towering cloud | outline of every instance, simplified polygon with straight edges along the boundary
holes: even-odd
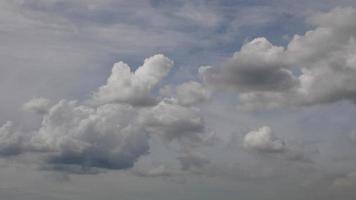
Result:
[[[128,65],[122,62],[116,63],[113,67],[112,72],[105,85],[100,87],[94,94],[88,105],[76,101],[62,100],[50,107],[50,100],[43,98],[33,98],[22,106],[25,109],[42,115],[42,121],[38,130],[34,130],[30,134],[20,131],[9,121],[0,128],[0,155],[16,155],[27,152],[41,152],[45,159],[44,169],[64,170],[69,172],[82,173],[90,173],[92,168],[115,169],[127,169],[132,168],[138,159],[149,152],[149,136],[158,135],[165,141],[177,140],[184,150],[202,142],[202,134],[204,130],[204,122],[197,108],[188,106],[206,98],[207,91],[200,91],[203,87],[197,82],[184,83],[178,89],[178,100],[173,97],[160,99],[151,94],[151,91],[168,72],[174,63],[163,55],[159,54],[145,59],[144,64],[132,72]],[[157,172],[150,172],[151,175],[158,173],[161,169]]]
[[[169,71],[173,65],[173,61],[161,54],[158,54],[149,58],[145,59],[144,64],[132,72],[130,68],[127,64],[123,62],[119,62],[114,65],[112,69],[112,73],[108,79],[106,85],[100,87],[97,92],[93,96],[93,100],[97,103],[101,104],[106,103],[124,103],[137,106],[142,106],[151,105],[156,103],[156,99],[150,94],[151,90],[155,87],[164,76],[166,76]]]

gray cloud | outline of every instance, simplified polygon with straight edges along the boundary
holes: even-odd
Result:
[[[343,100],[355,101],[356,88],[355,87],[355,59],[353,58],[355,53],[355,28],[351,21],[355,20],[356,12],[354,8],[337,8],[326,13],[322,13],[311,17],[310,22],[317,27],[305,33],[305,35],[295,35],[286,48],[274,46],[264,38],[257,38],[242,46],[241,50],[235,53],[233,56],[218,67],[204,67],[200,69],[203,79],[210,85],[224,89],[232,89],[240,93],[242,105],[247,105],[247,107],[269,107],[322,104],[335,102]]]
[[[0,127],[0,155],[5,156],[12,156],[17,155],[21,153],[23,149],[23,143],[26,137],[19,132],[18,133],[17,127],[14,126],[13,122],[8,121]]]
[[[44,154],[44,162],[41,169],[63,171],[71,173],[96,173],[98,169],[130,169],[141,156],[149,153],[149,139],[151,135],[158,135],[166,141],[178,140],[183,149],[204,143],[202,135],[204,131],[204,123],[198,108],[182,106],[176,98],[165,98],[161,100],[157,97],[152,95],[151,91],[168,72],[173,65],[173,61],[160,54],[146,59],[143,65],[133,73],[128,65],[121,62],[114,65],[106,85],[100,87],[90,100],[85,100],[83,104],[76,101],[62,100],[50,107],[50,100],[43,98],[34,98],[22,105],[25,110],[33,111],[43,116],[39,129],[31,131],[31,134],[21,131],[10,122],[3,125],[0,130],[1,141],[0,145],[1,155],[17,155],[23,153],[39,153]],[[158,175],[162,169],[147,172],[147,176]],[[201,87],[198,83],[194,83],[191,90],[196,90],[196,86]],[[183,89],[189,91],[190,81]],[[153,102],[156,104],[150,104],[146,102]]]
[[[228,60],[218,68],[211,67],[201,71],[204,80],[211,84],[216,84],[218,87],[234,89],[240,92],[255,91],[277,91],[290,90],[298,84],[297,80],[289,70],[286,61],[284,60],[285,56],[285,51],[283,47],[274,46],[264,38],[257,38],[242,46],[241,50],[235,53],[232,58]]]
[[[62,100],[51,108],[48,114],[44,116],[41,127],[31,141],[32,146],[39,151],[45,152],[49,152],[48,163],[65,166],[76,165],[82,166],[86,168],[94,167],[110,169],[122,169],[131,168],[136,160],[142,155],[146,154],[149,150],[146,132],[138,127],[135,127],[131,122],[135,117],[135,111],[129,106],[108,104],[99,107],[95,109],[81,105],[77,105],[76,102],[70,101]]]
[[[44,114],[46,114],[48,112],[50,105],[50,100],[49,100],[45,98],[34,98],[24,104],[23,107],[23,109],[27,111],[31,111],[41,115]]]
[[[199,108],[188,108],[180,105],[168,99],[163,99],[160,103],[153,107],[148,109],[142,113],[141,117],[140,122],[146,129],[146,130],[152,134],[156,134],[160,136],[164,139],[170,141],[175,139],[180,140],[184,140],[185,138],[189,138],[193,141],[200,141],[200,135],[204,130],[204,122],[202,116],[199,115]]]
[[[123,199],[310,199],[353,199],[355,182],[355,146],[349,134],[356,128],[353,124],[355,96],[355,8],[339,8],[326,12],[315,12],[328,9],[333,5],[356,4],[347,0],[335,2],[281,0],[263,1],[167,1],[157,0],[141,2],[108,0],[98,1],[41,0],[37,1],[7,0],[0,2],[0,42],[0,89],[3,95],[0,101],[0,176],[5,180],[0,185],[4,198],[26,198],[21,192],[27,189],[29,198],[86,199],[114,198],[118,192]],[[95,174],[95,176],[70,175],[73,181],[56,183],[39,178],[45,173],[72,174]],[[172,60],[160,54],[147,58],[142,65],[140,59],[158,52],[163,52],[176,60],[174,69]],[[20,188],[6,196],[6,189],[15,185]],[[118,58],[127,62],[117,62],[109,73],[110,65]],[[199,76],[195,73],[199,65],[211,65],[211,67],[201,67]],[[241,45],[241,49],[232,56],[227,56]],[[257,108],[278,108],[277,110],[257,110]],[[300,20],[309,17],[307,26]],[[142,162],[148,156],[151,160]]]
[[[210,160],[205,156],[202,154],[198,152],[190,151],[191,152],[187,152],[183,155],[179,157],[178,158],[181,164],[181,169],[184,170],[198,170],[198,172],[200,168],[202,168],[207,165],[210,164]]]

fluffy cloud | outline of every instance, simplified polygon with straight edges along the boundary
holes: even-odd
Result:
[[[77,165],[89,168],[92,167],[112,169],[122,169],[131,168],[136,160],[142,155],[146,154],[149,150],[147,135],[144,130],[132,123],[137,115],[131,106],[115,104],[108,104],[95,108],[79,105],[73,101],[62,100],[53,106],[50,110],[48,114],[44,116],[41,127],[36,135],[31,139],[31,144],[36,150],[49,153],[48,162],[50,164],[66,166]]]
[[[12,122],[8,121],[0,127],[0,155],[5,156],[10,156],[17,155],[21,153],[23,149],[23,143],[26,137],[16,130],[16,128]]]
[[[50,105],[50,101],[48,99],[44,98],[34,98],[24,104],[23,107],[24,110],[30,111],[34,112],[38,114],[44,114],[48,112]]]
[[[289,43],[286,48],[275,46],[264,38],[257,38],[242,46],[241,50],[235,53],[233,56],[218,67],[205,67],[201,69],[204,80],[210,85],[224,89],[233,89],[240,94],[242,105],[246,105],[249,107],[267,107],[310,105],[326,103],[330,103],[342,100],[348,100],[355,103],[356,95],[356,60],[354,55],[356,54],[356,27],[353,22],[356,20],[356,10],[352,8],[337,8],[327,13],[321,13],[314,16],[308,21],[317,28],[306,32],[304,35],[295,35]]]
[[[197,104],[198,103],[202,102],[208,99],[210,95],[210,93],[201,83],[193,81],[189,81],[177,86],[176,90],[176,94],[177,98],[179,104],[188,106]]]
[[[192,141],[200,141],[200,135],[204,130],[204,122],[203,118],[199,115],[199,109],[195,108],[190,108],[182,106],[173,101],[169,99],[165,99],[155,106],[144,111],[140,118],[141,123],[146,129],[146,130],[152,134],[156,134],[160,136],[166,140],[170,141],[175,139],[180,140],[187,138]]]
[[[240,92],[255,91],[279,91],[288,90],[296,86],[298,82],[289,69],[285,59],[285,50],[283,47],[273,46],[269,41],[264,38],[257,38],[242,46],[241,50],[233,55],[233,57],[224,62],[220,67],[205,68],[205,70],[201,70],[203,77],[207,82],[224,88],[228,88],[236,90]]]
[[[286,150],[285,143],[284,141],[274,136],[270,127],[266,126],[264,126],[256,130],[250,132],[245,135],[243,142],[244,147],[248,149],[253,150],[264,153],[275,153],[282,152]]]
[[[175,99],[177,103],[183,106],[195,106],[209,99],[211,95],[211,91],[204,85],[199,82],[193,81],[188,81],[174,87],[168,85],[160,89],[160,93],[162,96]]]
[[[172,97],[159,99],[150,92],[169,71],[173,64],[171,60],[161,54],[145,59],[144,64],[132,72],[127,64],[120,62],[115,64],[106,85],[100,87],[93,95],[92,99],[80,103],[76,101],[62,100],[50,107],[50,100],[43,98],[34,98],[23,105],[23,109],[35,112],[42,115],[42,120],[38,129],[30,133],[20,131],[9,121],[0,128],[0,155],[16,155],[28,152],[35,153],[40,151],[45,159],[41,169],[59,170],[74,173],[97,173],[96,169],[127,169],[132,168],[137,160],[142,156],[149,153],[149,138],[153,135],[158,135],[165,141],[177,140],[184,150],[206,142],[202,136],[205,129],[205,125],[199,109],[190,106],[206,98],[207,93],[201,84],[194,82],[188,82],[178,86],[176,98]],[[141,170],[141,175],[150,176],[155,176],[166,173],[165,167]]]
[[[96,93],[94,93],[93,98],[94,102],[99,103],[124,103],[137,106],[143,106],[155,104],[156,100],[150,93],[152,89],[156,86],[163,77],[167,75],[173,65],[173,61],[161,54],[158,54],[149,58],[145,59],[144,64],[136,69],[133,73],[130,68],[126,63],[120,62],[117,63],[113,66],[111,74],[107,81],[106,85],[100,87]]]

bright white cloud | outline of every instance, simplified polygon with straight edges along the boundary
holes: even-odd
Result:
[[[95,102],[104,103],[116,102],[117,103],[126,103],[132,105],[136,105],[140,106],[151,105],[155,103],[155,98],[151,96],[151,91],[159,82],[169,71],[173,65],[173,61],[161,54],[159,54],[146,59],[145,58],[144,64],[138,68],[133,73],[127,64],[123,62],[119,62],[114,65],[110,76],[107,81],[106,85],[100,87],[98,91],[94,93],[93,98]]]
[[[284,141],[274,136],[270,127],[266,126],[265,126],[250,132],[245,135],[243,142],[244,147],[248,149],[255,150],[262,153],[267,153],[282,152],[286,150],[285,143]]]
[[[111,74],[107,81],[106,85],[100,87],[96,93],[94,93],[93,98],[95,102],[102,103],[123,103],[140,106],[151,105],[155,103],[156,99],[151,95],[151,91],[170,70],[173,65],[173,61],[161,54],[158,54],[149,58],[145,59],[144,64],[132,72],[130,68],[126,63],[120,62],[117,63],[113,66]]]
[[[131,168],[137,159],[148,152],[148,137],[144,130],[134,124],[136,113],[131,106],[115,104],[108,104],[93,108],[82,105],[78,105],[73,101],[62,100],[53,106],[47,115],[43,118],[42,125],[35,136],[31,139],[31,144],[37,151],[49,152],[50,156],[48,162],[55,165],[77,165],[89,168],[93,167],[113,169],[122,169]]]

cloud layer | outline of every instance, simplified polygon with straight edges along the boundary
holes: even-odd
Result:
[[[176,184],[172,190],[165,190],[166,183],[186,183],[184,190],[195,190],[201,186],[212,194],[218,186],[225,192],[241,189],[241,198],[250,199],[349,199],[354,196],[356,158],[355,153],[356,127],[352,121],[355,117],[356,89],[356,8],[335,8],[327,12],[314,13],[306,18],[308,31],[291,36],[287,35],[280,38],[275,27],[267,33],[256,33],[257,38],[236,42],[238,29],[257,26],[266,23],[272,26],[275,15],[283,18],[277,24],[294,17],[284,10],[275,11],[267,6],[260,6],[248,9],[248,4],[238,8],[231,1],[229,6],[221,7],[215,1],[175,2],[173,7],[165,1],[149,1],[144,9],[136,9],[137,2],[109,1],[88,3],[57,0],[52,1],[8,1],[0,3],[8,11],[0,12],[0,25],[5,19],[13,19],[13,25],[0,26],[9,38],[13,32],[25,32],[48,48],[64,48],[62,54],[49,51],[40,56],[47,61],[31,60],[36,57],[36,48],[26,53],[19,49],[15,55],[8,42],[9,51],[0,51],[0,57],[12,53],[11,61],[30,63],[31,70],[14,70],[25,74],[14,81],[12,74],[17,74],[10,69],[16,64],[4,64],[0,71],[1,87],[9,87],[13,93],[2,92],[5,99],[14,94],[22,94],[13,98],[23,103],[14,118],[8,113],[0,114],[0,175],[6,177],[7,173],[2,168],[3,163],[20,163],[38,169],[61,176],[79,177],[73,174],[97,174],[76,179],[90,185],[99,183],[88,181],[101,177],[114,190],[128,186],[136,196],[142,183],[128,184],[127,180],[147,181],[142,187],[162,184],[159,190],[170,195],[170,191],[177,191]],[[107,66],[111,68],[73,68],[65,63],[85,58],[90,65]],[[125,62],[111,58],[103,62],[88,62],[104,54],[115,54],[124,57]],[[153,52],[165,52],[176,61],[160,53],[147,58],[142,62],[137,62],[137,58]],[[52,95],[39,95],[33,81],[47,89]],[[92,48],[92,39],[101,45],[95,51],[84,55],[84,49]],[[242,47],[230,56],[225,54],[237,45]],[[3,103],[0,99],[0,106],[15,106],[19,103]],[[35,31],[44,27],[47,38]],[[238,14],[224,14],[229,8]],[[31,68],[34,62],[44,68]],[[48,77],[49,85],[41,81],[44,77]],[[74,89],[68,83],[73,83],[81,85]],[[71,88],[66,95],[58,91]],[[22,10],[18,17],[13,17],[17,10]],[[20,88],[28,88],[25,96]],[[75,41],[76,47],[70,45],[68,41]],[[171,53],[176,47],[180,52]],[[115,185],[122,180],[123,185]],[[87,77],[87,72],[94,73]]]

